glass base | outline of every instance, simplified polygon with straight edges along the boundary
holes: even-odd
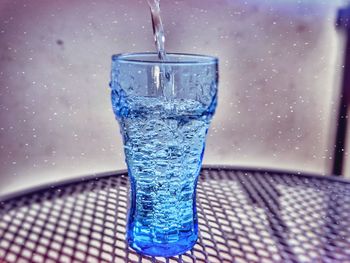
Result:
[[[138,241],[134,242],[129,240],[128,242],[130,247],[136,251],[140,254],[151,256],[160,257],[169,257],[179,255],[184,253],[189,250],[193,248],[193,247],[196,243],[198,236],[196,235],[186,239],[177,242],[175,243],[169,243],[165,244],[157,243],[150,244],[149,242],[140,242]]]

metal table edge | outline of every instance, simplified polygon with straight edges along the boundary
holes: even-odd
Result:
[[[3,203],[11,200],[12,199],[17,198],[36,193],[50,189],[55,190],[64,187],[68,185],[75,184],[92,181],[96,180],[97,181],[101,179],[106,178],[113,176],[121,176],[127,174],[127,169],[122,169],[124,170],[110,171],[90,174],[72,178],[52,183],[42,184],[37,186],[7,194],[0,196],[0,202]],[[228,170],[239,171],[245,173],[267,173],[270,175],[282,175],[297,176],[307,178],[313,178],[317,179],[330,181],[350,184],[350,180],[336,176],[323,175],[314,173],[294,171],[288,170],[269,168],[263,167],[249,167],[230,165],[216,165],[208,164],[206,165],[202,165],[201,169],[214,170]]]

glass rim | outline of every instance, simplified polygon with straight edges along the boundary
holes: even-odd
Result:
[[[167,60],[159,60],[157,52],[137,52],[135,53],[123,53],[112,55],[112,61],[124,62],[128,63],[139,64],[151,64],[174,65],[196,65],[200,64],[205,65],[218,64],[218,58],[213,56],[197,54],[183,53],[167,53]]]

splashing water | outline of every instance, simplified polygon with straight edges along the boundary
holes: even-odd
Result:
[[[160,14],[160,0],[147,0],[148,3],[150,8],[152,20],[152,24],[155,42],[158,53],[158,56],[160,60],[165,60],[166,58],[165,45],[165,39],[164,30]]]

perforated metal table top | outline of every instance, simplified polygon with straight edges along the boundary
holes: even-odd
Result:
[[[1,202],[0,211],[0,262],[212,262],[350,262],[350,184],[345,180],[322,177],[255,170],[218,167],[207,167],[202,169],[197,191],[197,197],[200,237],[194,248],[183,255],[166,259],[141,256],[128,248],[125,239],[125,231],[128,195],[128,185],[127,174],[123,172],[105,174],[44,188],[14,196]]]

